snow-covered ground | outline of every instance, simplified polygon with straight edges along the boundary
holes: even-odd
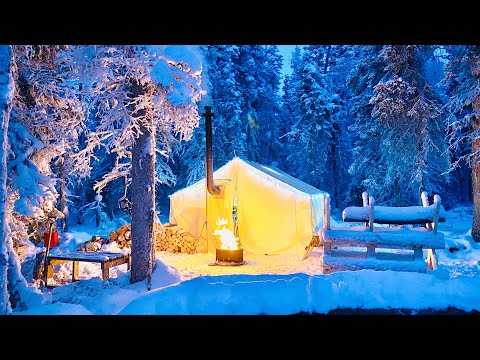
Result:
[[[273,255],[244,254],[245,266],[210,266],[215,261],[213,254],[175,254],[157,251],[157,267],[153,274],[151,291],[147,291],[146,281],[130,284],[126,264],[110,269],[110,280],[102,281],[100,266],[96,264],[80,263],[80,281],[70,283],[71,264],[57,265],[54,278],[57,284],[64,284],[53,289],[43,289],[45,295],[43,304],[35,306],[26,311],[13,312],[18,315],[39,314],[79,315],[86,314],[141,314],[146,315],[181,314],[269,314],[326,313],[340,309],[409,309],[414,313],[428,309],[439,310],[454,308],[466,311],[480,311],[480,246],[471,239],[472,207],[458,207],[447,212],[445,223],[439,223],[439,230],[445,234],[446,246],[444,250],[437,251],[438,271],[424,273],[364,270],[356,271],[343,271],[330,274],[322,274],[319,260],[320,253],[315,249],[304,261],[297,254]],[[90,239],[92,235],[105,235],[123,224],[125,220],[118,220],[102,230],[86,226],[73,227],[70,232],[60,235],[60,246],[52,249],[52,253],[68,250],[75,251],[77,246]],[[102,250],[125,252],[129,249],[120,249],[113,243],[103,246]],[[348,226],[339,219],[338,224]]]

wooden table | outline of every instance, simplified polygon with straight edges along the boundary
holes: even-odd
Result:
[[[127,270],[130,270],[130,254],[100,251],[101,252],[70,252],[54,255],[49,254],[46,260],[47,274],[46,285],[48,285],[48,280],[53,278],[54,269],[54,265],[69,262],[73,262],[72,278],[72,282],[78,280],[79,270],[79,262],[92,262],[101,264],[102,275],[102,279],[105,280],[109,278],[109,268],[127,263]]]

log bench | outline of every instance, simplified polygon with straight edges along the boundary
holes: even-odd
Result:
[[[438,222],[445,221],[445,210],[441,204],[440,195],[435,195],[433,204],[429,206],[426,191],[421,194],[423,206],[395,207],[375,206],[375,199],[365,192],[362,194],[364,207],[346,207],[342,213],[343,221],[348,222],[362,222],[365,226],[341,227],[330,227],[330,198],[325,196],[324,211],[325,218],[323,227],[319,232],[319,241],[323,249],[323,273],[330,273],[334,271],[366,269],[423,272],[437,269],[435,249],[445,249],[444,233],[438,232]],[[375,223],[393,225],[397,227],[374,226]],[[427,256],[425,261],[422,250],[427,250]],[[415,227],[398,226],[400,225],[423,225]]]
[[[127,270],[130,270],[130,254],[126,254],[122,253],[101,251],[102,252],[70,252],[54,255],[48,254],[46,261],[47,275],[46,280],[46,284],[48,287],[48,281],[53,278],[54,269],[54,265],[72,262],[72,282],[77,281],[79,273],[79,262],[86,262],[101,263],[102,279],[104,280],[108,279],[110,275],[109,272],[110,268],[118,265],[127,264]]]

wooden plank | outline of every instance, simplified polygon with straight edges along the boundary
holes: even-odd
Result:
[[[411,261],[393,260],[380,260],[373,258],[341,257],[328,255],[324,255],[323,262],[324,273],[330,273],[336,271],[353,271],[365,269],[380,271],[390,270],[397,271],[426,273],[426,264],[423,259],[419,259]]]
[[[377,232],[350,230],[346,230],[322,230],[322,237],[324,242],[330,242],[333,246],[348,247],[366,247],[366,244],[371,244],[378,248],[407,249],[412,249],[417,247],[445,249],[444,234],[440,232],[435,235],[433,232],[424,232],[409,230],[383,231]]]
[[[398,207],[382,206],[375,206],[374,217],[374,222],[378,224],[398,224],[402,225],[407,224],[423,224],[433,221],[434,205],[430,205],[429,207],[417,206]],[[369,220],[369,207],[357,207],[351,206],[344,209],[342,213],[343,222],[364,222]],[[439,222],[445,222],[446,211],[442,205],[440,205],[439,214]]]
[[[70,252],[61,254],[53,255],[48,255],[49,259],[60,260],[68,260],[72,261],[74,260],[90,262],[98,262],[113,259],[126,257],[130,256],[129,254],[110,252]]]
[[[111,267],[112,267],[124,264],[129,262],[129,258],[127,257],[123,257],[121,258],[115,259],[104,261]]]

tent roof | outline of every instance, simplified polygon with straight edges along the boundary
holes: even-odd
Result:
[[[238,158],[240,160],[270,176],[282,182],[287,184],[304,193],[312,195],[319,194],[326,194],[326,192],[318,189],[286,173],[275,167],[270,167],[251,161]]]
[[[305,194],[311,195],[326,194],[326,192],[321,190],[306,183],[286,173],[275,167],[263,165],[259,163],[235,157],[227,163],[222,166],[218,169],[214,171],[214,173],[228,165],[231,162],[236,160],[242,162],[263,173],[268,175],[278,181],[288,185],[301,192]],[[199,186],[203,186],[205,182],[205,178],[204,178],[191,185],[177,191],[176,193],[179,192],[194,188]]]

